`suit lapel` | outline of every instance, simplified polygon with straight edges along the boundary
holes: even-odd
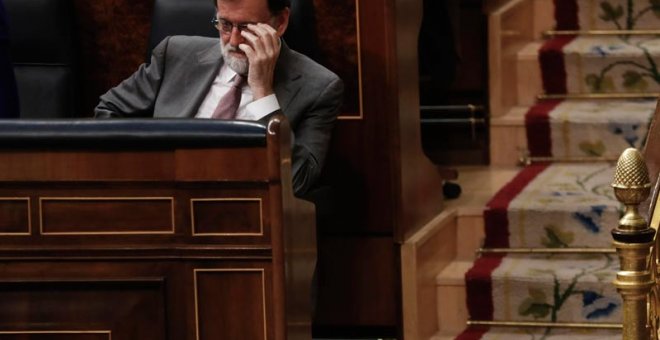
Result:
[[[223,62],[220,46],[220,42],[207,49],[197,54],[196,66],[190,68],[189,72],[185,73],[184,88],[190,95],[185,97],[189,98],[180,113],[182,117],[194,117],[203,101],[208,93],[213,81],[218,74],[220,68]]]

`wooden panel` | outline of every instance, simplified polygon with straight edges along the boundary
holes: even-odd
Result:
[[[406,339],[429,339],[439,331],[436,292],[436,276],[456,257],[457,221],[457,215],[454,209],[450,209],[433,220],[403,244],[401,249],[404,333]]]
[[[137,234],[174,233],[174,198],[116,198],[91,197],[87,198],[40,198],[40,208],[41,230],[42,234],[72,234],[76,235],[89,234]]]
[[[226,339],[266,339],[267,322],[266,317],[265,277],[264,270],[254,269],[200,269],[195,271],[195,296],[197,340]],[[255,292],[262,292],[262,294],[255,294]]]
[[[328,326],[379,327],[397,325],[397,275],[395,263],[395,245],[392,237],[326,237],[321,239],[319,249],[318,304],[314,322],[315,326]]]
[[[0,155],[0,181],[23,181],[37,178],[43,181],[79,181],[103,179],[114,180],[140,180],[173,179],[174,171],[171,152],[164,151],[142,152],[86,152],[82,151],[76,152],[70,151],[48,152],[37,153],[25,151],[3,151]]]
[[[534,40],[534,2],[522,0],[510,0],[508,1],[500,1],[500,5],[489,8],[489,70],[491,75],[489,83],[491,117],[501,117],[519,102],[518,93],[510,89],[516,89],[516,64],[517,52],[528,43]]]
[[[215,199],[212,198],[208,199],[191,199],[191,210],[193,231],[193,235],[200,236],[208,235],[225,236],[242,236],[249,235],[260,236],[264,234],[263,227],[263,220],[262,201],[258,198],[221,198]]]
[[[85,340],[108,339],[107,332],[112,332],[112,339],[132,339],[161,340],[166,338],[164,288],[164,281],[159,279],[111,280],[102,279],[76,280],[66,280],[51,278],[38,280],[14,278],[10,281],[0,282],[0,329],[39,332],[47,332],[38,336],[30,335],[29,339],[76,339]],[[105,331],[106,334],[85,334],[66,336],[49,333],[54,330],[63,331]],[[25,339],[29,337],[5,334],[0,337],[10,339]]]
[[[291,187],[288,124],[278,124],[284,117],[276,115],[271,122],[266,147],[168,151],[147,153],[89,149],[79,153],[59,149],[10,151],[0,152],[0,159],[14,159],[12,164],[0,163],[1,176],[0,197],[30,199],[29,218],[40,225],[42,233],[24,237],[4,237],[0,247],[0,332],[30,331],[34,334],[6,334],[14,338],[73,339],[97,340],[90,331],[109,331],[113,339],[161,340],[166,339],[286,339],[287,305],[294,305],[285,295],[285,284],[307,279],[303,285],[310,287],[309,276],[297,266],[289,267],[292,257],[299,257],[301,249],[310,252],[314,244],[300,244],[301,234],[292,237],[293,227],[310,231],[313,206],[295,206]],[[192,199],[203,200],[197,211],[202,217],[201,231],[214,231],[205,220],[222,214],[220,228],[231,232],[258,231],[263,236],[215,237],[192,237]],[[217,198],[240,198],[238,206],[217,204]],[[13,219],[10,206],[1,210],[0,218]],[[309,338],[308,325],[297,332],[301,338]],[[87,331],[79,336],[52,331]],[[141,177],[140,168],[148,168],[149,177]]]
[[[0,235],[15,234],[19,235],[22,234],[29,234],[31,229],[29,198],[0,198]]]
[[[176,171],[177,179],[196,180],[208,180],[212,181],[219,180],[225,181],[234,180],[246,180],[263,179],[264,181],[268,179],[268,168],[261,163],[268,157],[265,148],[225,148],[227,149],[199,150],[180,150],[176,152]],[[203,163],[198,162],[201,159],[205,159]]]

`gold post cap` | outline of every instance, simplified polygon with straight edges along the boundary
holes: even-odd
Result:
[[[614,188],[629,189],[650,188],[650,179],[647,167],[642,155],[637,149],[631,148],[627,148],[621,155],[618,160],[612,185]]]

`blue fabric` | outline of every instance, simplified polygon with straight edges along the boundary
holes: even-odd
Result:
[[[3,0],[0,0],[0,118],[19,118],[19,112],[18,96],[13,68],[10,60],[9,37],[9,25]]]

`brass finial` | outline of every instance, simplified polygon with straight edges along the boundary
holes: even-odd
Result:
[[[651,185],[647,168],[643,157],[639,151],[633,148],[628,148],[621,155],[617,163],[614,179],[613,186],[616,198],[621,202],[626,205],[626,211],[623,217],[620,221],[620,228],[623,230],[637,230],[646,228],[646,221],[638,214],[638,205],[646,200],[649,195]]]

